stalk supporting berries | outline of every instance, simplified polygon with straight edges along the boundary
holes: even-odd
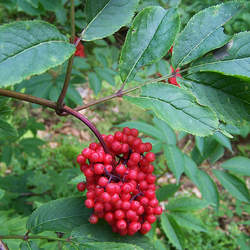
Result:
[[[132,129],[125,127],[122,131],[118,131],[113,135],[101,135],[104,141],[109,153],[103,147],[100,143],[91,143],[88,148],[83,149],[82,153],[77,156],[77,161],[80,166],[80,169],[86,177],[86,183],[81,182],[77,186],[78,190],[82,192],[87,189],[85,204],[87,208],[93,209],[93,213],[89,219],[90,223],[95,224],[98,222],[99,218],[103,218],[106,222],[110,224],[113,230],[121,235],[133,235],[137,232],[144,234],[150,231],[152,223],[156,222],[156,215],[163,213],[155,194],[155,185],[156,177],[152,174],[154,167],[152,164],[155,159],[155,155],[151,151],[153,146],[149,143],[143,143],[139,137],[137,129]]]

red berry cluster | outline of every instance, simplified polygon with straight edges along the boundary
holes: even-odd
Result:
[[[85,206],[89,208],[93,208],[93,213],[89,219],[90,223],[94,224],[98,222],[99,218],[104,218],[112,227],[113,231],[123,235],[132,235],[139,231],[144,234],[150,231],[152,223],[156,222],[156,215],[163,213],[155,194],[155,182],[156,178],[152,173],[154,170],[152,163],[155,159],[155,155],[151,151],[153,146],[149,143],[143,143],[138,136],[138,130],[125,127],[122,131],[118,131],[113,135],[103,135],[103,138],[110,152],[110,154],[104,152],[103,147],[97,143],[91,143],[88,148],[85,148],[77,158],[81,170],[86,177],[86,183],[81,182],[77,185],[78,191],[84,191],[87,187]]]

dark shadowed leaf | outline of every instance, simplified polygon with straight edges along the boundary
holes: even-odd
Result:
[[[85,223],[89,225],[88,218],[91,212],[91,211],[84,206],[84,202],[83,198],[71,198],[64,198],[52,201],[49,202],[41,206],[32,213],[28,220],[27,224],[27,228],[30,232],[34,233],[38,233],[46,231],[70,232],[73,228]]]

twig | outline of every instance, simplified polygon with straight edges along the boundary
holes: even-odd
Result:
[[[58,96],[56,112],[61,115],[63,107],[63,102],[66,95],[70,80],[71,76],[72,69],[74,58],[74,53],[70,58],[68,62],[66,74],[63,87],[59,97]],[[71,0],[71,9],[70,13],[71,27],[71,40],[72,44],[74,42],[75,34],[75,13],[74,0]]]
[[[10,97],[24,101],[31,103],[38,104],[43,106],[48,107],[55,110],[56,108],[56,103],[49,100],[33,96],[21,93],[14,91],[2,89],[0,89],[0,95],[8,97]]]
[[[96,136],[103,147],[103,148],[106,153],[110,153],[110,152],[105,142],[104,141],[102,136],[95,126],[83,115],[80,113],[74,110],[67,106],[64,106],[63,109],[63,111],[74,116],[80,120],[86,125],[89,127],[89,128],[95,135]]]

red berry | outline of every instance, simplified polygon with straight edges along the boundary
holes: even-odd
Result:
[[[86,184],[82,182],[81,182],[77,184],[77,187],[78,191],[83,192],[85,190],[86,186]]]
[[[159,215],[161,215],[163,210],[162,211],[162,207],[158,206],[154,208],[154,214]]]
[[[122,176],[125,174],[126,170],[126,169],[125,165],[121,164],[120,164],[116,167],[115,171],[116,169],[117,174],[121,175]]]
[[[124,220],[118,220],[116,224],[116,225],[119,230],[123,230],[126,229],[127,225],[126,221]]]
[[[125,216],[124,212],[122,212],[124,211],[119,209],[115,211],[114,215],[117,220],[120,220],[124,218]]]
[[[105,202],[109,202],[111,199],[111,197],[109,193],[105,192],[103,192],[101,196],[102,201]]]
[[[136,163],[138,163],[139,162],[141,158],[140,154],[136,153],[132,153],[130,157],[130,161],[131,160]]]
[[[100,179],[98,181],[98,185],[103,186],[101,187],[105,187],[108,183],[108,179],[105,177],[100,177]]]
[[[88,208],[93,208],[94,206],[94,200],[92,199],[86,199],[85,202],[85,206]]]
[[[140,232],[143,234],[145,234],[149,232],[151,228],[151,226],[149,222],[145,221],[141,226],[141,228]]]
[[[104,219],[109,223],[112,223],[114,220],[114,216],[112,212],[109,212],[104,215]]]
[[[82,155],[78,155],[77,158],[77,162],[80,166],[81,165],[86,163],[86,158]]]
[[[124,127],[123,129],[123,133],[126,135],[130,135],[130,129],[128,127]]]
[[[94,165],[94,170],[95,174],[99,174],[99,175],[104,173],[104,165],[100,163],[98,163]]]
[[[148,152],[145,157],[146,157],[146,160],[150,162],[153,162],[155,159],[155,154],[151,152]]]
[[[92,224],[96,224],[98,221],[98,216],[94,214],[92,214],[89,218],[89,222]]]

